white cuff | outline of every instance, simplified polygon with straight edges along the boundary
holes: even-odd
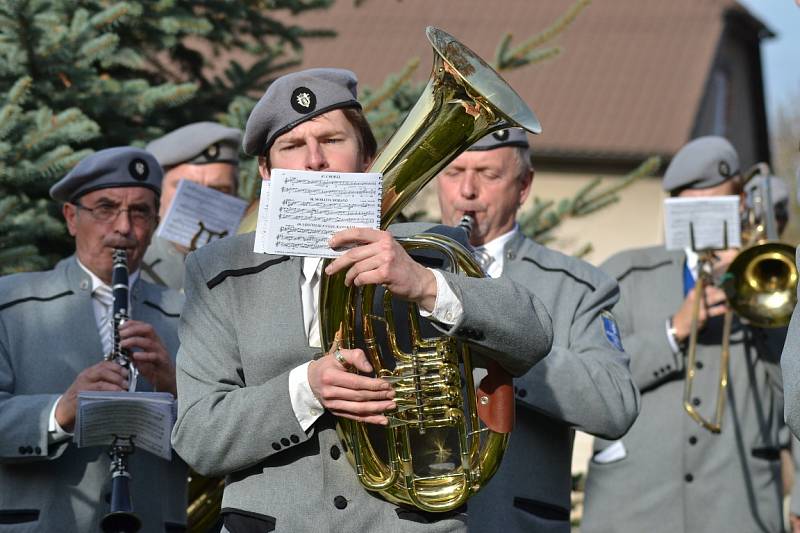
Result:
[[[461,318],[463,314],[463,308],[462,304],[445,280],[443,275],[438,270],[429,268],[436,280],[437,286],[437,292],[433,311],[429,313],[420,308],[420,315],[426,318],[430,317],[442,324],[451,326],[457,323]]]
[[[680,352],[680,348],[673,332],[673,328],[672,328],[670,323],[670,319],[667,319],[665,323],[666,336],[669,344],[674,354],[678,354]]]
[[[73,434],[64,430],[57,422],[55,414],[57,406],[61,399],[61,395],[54,403],[49,416],[47,440],[48,438],[48,444],[52,444],[64,440],[73,436]]]
[[[308,380],[308,367],[310,361],[291,370],[289,376],[289,393],[293,411],[298,422],[304,431],[307,431],[324,412],[324,408],[319,402],[311,390]]]

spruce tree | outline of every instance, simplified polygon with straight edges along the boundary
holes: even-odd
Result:
[[[148,1],[2,0],[0,4],[0,273],[48,267],[73,249],[56,205],[47,199],[49,187],[92,150],[119,145],[140,144],[190,121],[218,119],[226,113],[235,120],[242,105],[236,96],[263,90],[275,72],[298,63],[304,38],[333,36],[329,30],[308,30],[276,20],[271,11],[296,13],[328,6],[332,0],[270,0],[238,2],[171,0]],[[260,59],[247,68],[232,61],[222,73],[215,68],[217,54],[230,49],[241,49]]]

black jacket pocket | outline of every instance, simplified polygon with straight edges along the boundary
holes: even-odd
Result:
[[[223,522],[226,529],[232,533],[262,533],[275,531],[276,523],[276,518],[266,515],[234,509],[227,508],[223,508],[221,512],[224,518]]]
[[[38,521],[40,513],[40,510],[20,509],[18,510],[0,510],[0,524],[18,524]]]

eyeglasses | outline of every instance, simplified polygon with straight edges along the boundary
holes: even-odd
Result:
[[[133,224],[144,226],[152,223],[155,217],[154,211],[145,206],[132,206],[128,208],[122,208],[110,205],[101,205],[90,208],[77,203],[73,203],[77,208],[89,212],[92,217],[98,222],[107,223],[115,221],[122,211],[127,211]]]

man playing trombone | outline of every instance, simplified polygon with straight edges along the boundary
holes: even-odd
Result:
[[[780,451],[784,441],[783,396],[779,359],[786,328],[767,329],[749,326],[734,313],[729,338],[729,373],[720,428],[707,421],[714,433],[688,416],[689,409],[711,420],[720,388],[724,315],[730,310],[724,292],[710,282],[700,294],[696,291],[698,256],[693,250],[669,251],[660,246],[618,253],[601,266],[619,281],[622,297],[614,309],[631,361],[631,369],[642,394],[642,410],[634,426],[620,441],[597,440],[587,476],[584,520],[581,528],[584,533],[623,532],[683,532],[718,531],[783,532]],[[675,156],[664,175],[663,188],[673,197],[707,197],[737,195],[744,204],[738,154],[730,143],[721,137],[702,137],[688,143]],[[684,409],[685,381],[691,356],[688,342],[694,328],[697,336],[692,393]],[[736,252],[727,250],[715,254],[710,263],[715,280],[725,273]]]

